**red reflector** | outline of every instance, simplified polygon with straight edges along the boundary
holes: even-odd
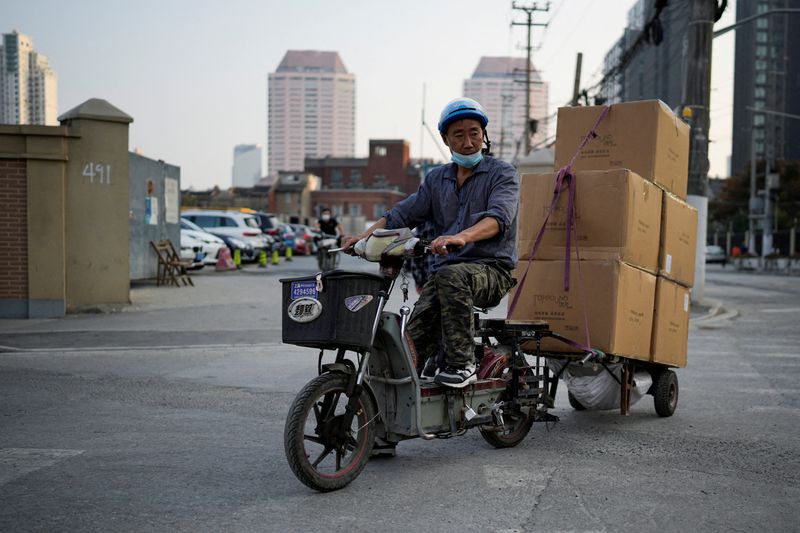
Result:
[[[252,237],[260,235],[262,233],[258,232],[247,231],[243,232],[243,235],[246,236]]]

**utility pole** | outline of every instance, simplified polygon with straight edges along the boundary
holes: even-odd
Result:
[[[580,83],[582,63],[582,54],[580,51],[577,55],[574,85],[573,92],[573,96],[571,104],[573,106],[577,106],[580,96]]]
[[[513,101],[514,95],[510,93],[503,93],[501,96],[502,102],[501,106],[500,127],[500,131],[499,152],[496,158],[503,159],[505,154],[506,134],[507,110],[509,106]]]
[[[531,6],[522,6],[513,1],[511,9],[524,12],[527,17],[527,22],[512,22],[512,26],[527,26],[527,43],[526,50],[527,52],[525,88],[525,94],[526,98],[525,105],[525,122],[524,120],[525,133],[524,137],[525,143],[525,157],[530,152],[531,144],[531,133],[530,129],[531,113],[530,91],[531,89],[531,55],[532,51],[531,32],[533,26],[547,26],[547,23],[535,23],[532,21],[534,13],[538,11],[546,12],[549,11],[549,1],[544,7],[540,7],[538,3],[535,3]]]
[[[686,52],[687,64],[683,90],[684,100],[683,107],[683,117],[689,119],[690,131],[690,150],[688,184],[688,202],[698,209],[697,246],[695,276],[695,284],[692,293],[694,301],[701,301],[704,295],[705,275],[705,250],[708,210],[708,147],[710,88],[713,28],[717,6],[716,0],[690,0],[690,16],[686,38]]]

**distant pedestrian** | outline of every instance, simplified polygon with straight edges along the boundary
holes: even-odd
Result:
[[[731,253],[732,257],[739,257],[742,255],[742,251],[740,247],[736,245],[732,247]]]

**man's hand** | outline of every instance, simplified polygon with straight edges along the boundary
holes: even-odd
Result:
[[[367,236],[369,236],[369,234],[365,235],[350,236],[343,239],[341,246],[344,250],[344,252],[354,256],[353,247],[358,241]]]
[[[438,237],[431,242],[430,246],[432,254],[443,255],[450,253],[447,249],[448,246],[458,248],[465,246],[467,242],[464,238],[458,235],[445,235]]]
[[[364,232],[362,234],[348,237],[343,239],[341,246],[348,255],[355,255],[353,251],[353,246],[360,240],[369,237],[376,230],[385,228],[387,222],[386,218],[383,217]]]

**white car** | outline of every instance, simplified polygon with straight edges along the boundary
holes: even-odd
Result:
[[[252,215],[238,211],[208,210],[190,210],[181,213],[181,217],[192,222],[206,231],[219,235],[234,237],[247,243],[252,247],[252,255],[248,256],[243,251],[244,259],[256,260],[261,250],[268,249],[268,240],[261,231],[257,218]]]
[[[185,235],[181,233],[180,254],[181,260],[189,263],[188,269],[200,269],[204,267],[205,254],[202,241],[193,237],[190,235]]]
[[[205,231],[194,223],[182,218],[180,223],[181,225],[181,239],[185,235],[189,236],[202,242],[203,250],[205,253],[204,264],[211,265],[215,265],[219,257],[219,253],[220,249],[226,246],[224,240],[212,234]]]

